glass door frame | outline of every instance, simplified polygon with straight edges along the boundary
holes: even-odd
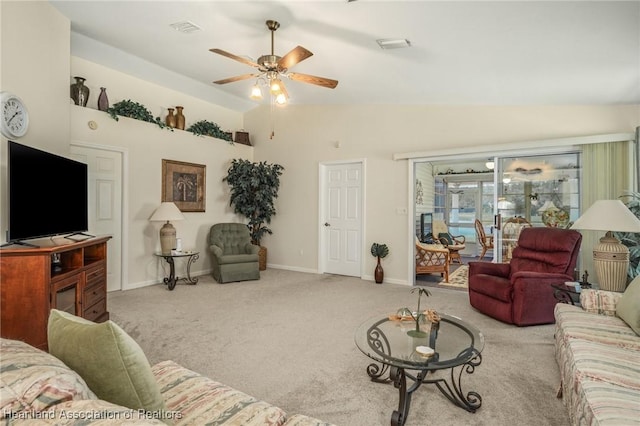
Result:
[[[540,155],[581,151],[581,145],[630,141],[636,141],[636,133],[632,133],[616,133],[536,140],[531,140],[509,143],[483,144],[479,145],[438,149],[429,148],[430,150],[393,153],[394,161],[408,161],[407,174],[407,184],[408,190],[407,211],[412,212],[415,207],[415,163],[438,163],[450,161],[458,161],[462,159],[471,161],[497,156]],[[415,253],[415,234],[416,219],[415,214],[407,214],[406,219],[406,227],[407,231],[406,248],[409,253]],[[407,272],[408,285],[415,285],[415,256],[407,256],[405,267]],[[636,148],[637,162],[640,163],[640,148],[636,142]],[[637,176],[640,186],[640,172]],[[584,188],[580,187],[581,195]]]

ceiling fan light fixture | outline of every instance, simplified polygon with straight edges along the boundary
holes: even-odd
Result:
[[[284,93],[280,93],[276,96],[275,101],[277,105],[286,105],[287,103],[287,99]]]
[[[382,49],[389,49],[406,48],[411,46],[411,42],[407,39],[379,39],[375,40]]]
[[[272,94],[276,96],[282,93],[282,89],[281,87],[280,80],[278,79],[272,79],[270,83],[270,90]]]
[[[252,87],[251,92],[250,98],[254,100],[262,100],[263,98],[263,96],[261,88],[260,88],[258,83],[256,81],[256,84]]]

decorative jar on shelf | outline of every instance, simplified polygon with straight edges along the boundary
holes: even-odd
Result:
[[[168,113],[165,119],[165,122],[167,126],[171,128],[175,128],[176,126],[176,117],[174,114],[174,108],[168,108]]]
[[[75,76],[76,83],[71,84],[70,89],[70,96],[74,103],[81,106],[86,107],[90,92],[90,89],[84,85],[85,78],[79,76]]]
[[[105,87],[101,87],[100,90],[101,90],[100,95],[99,95],[97,104],[100,111],[106,111],[109,107],[109,101],[107,96],[106,89]]]
[[[176,106],[176,126],[174,126],[178,129],[183,130],[185,129],[185,118],[183,114],[183,107],[181,106]]]

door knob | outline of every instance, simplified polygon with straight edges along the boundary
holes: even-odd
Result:
[[[331,225],[327,222],[325,222],[324,226],[327,227],[329,227]]]

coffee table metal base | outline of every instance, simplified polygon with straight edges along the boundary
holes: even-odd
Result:
[[[166,254],[155,254],[158,256],[164,258],[166,262],[170,265],[170,271],[169,276],[164,278],[163,281],[170,291],[173,291],[178,281],[183,281],[187,284],[194,285],[198,283],[199,277],[191,277],[190,272],[192,263],[199,259],[199,252],[191,252],[193,253],[188,253],[176,255]],[[187,277],[177,277],[176,274],[174,258],[179,257],[188,257],[186,271]]]
[[[424,383],[435,384],[442,394],[455,405],[472,413],[481,407],[482,398],[476,391],[470,391],[465,394],[461,384],[463,373],[473,374],[476,367],[482,363],[482,355],[474,350],[475,356],[466,363],[455,367],[450,368],[450,376],[449,380],[442,378],[428,379],[429,370],[420,370],[416,376],[409,374],[406,369],[372,362],[367,368],[367,372],[373,382],[392,382],[399,392],[398,409],[393,411],[391,421],[391,426],[401,426],[405,424],[409,412],[412,394]],[[408,386],[407,380],[414,382]],[[384,377],[388,371],[388,378]]]

